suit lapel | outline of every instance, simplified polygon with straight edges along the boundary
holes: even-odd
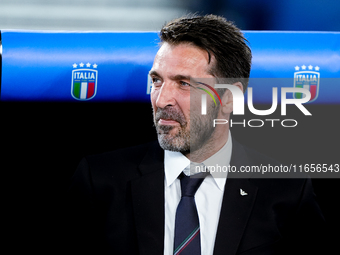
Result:
[[[133,180],[131,185],[132,191],[133,206],[136,224],[136,229],[140,253],[141,255],[146,254],[150,255],[155,254],[163,254],[164,246],[164,168],[163,151],[156,143],[147,153],[140,165],[139,168],[142,174],[140,178]]]
[[[231,255],[236,253],[252,209],[257,193],[257,187],[250,182],[247,178],[243,178],[237,179],[232,173],[228,173],[228,176],[225,188],[222,205],[214,250],[214,255],[219,255],[226,254]],[[240,166],[250,164],[243,147],[237,141],[233,140],[233,148],[230,166],[236,166],[238,170]]]

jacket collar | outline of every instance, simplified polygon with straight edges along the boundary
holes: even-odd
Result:
[[[226,183],[218,227],[216,237],[214,251],[214,255],[231,254],[236,254],[239,245],[253,207],[258,188],[246,178],[237,178],[238,176],[232,173],[228,173],[228,177]],[[238,169],[243,165],[251,165],[243,146],[233,139],[233,147],[231,161],[230,165]]]

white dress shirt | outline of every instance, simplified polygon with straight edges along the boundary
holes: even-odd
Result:
[[[226,174],[224,174],[224,178],[220,178],[222,173],[212,172],[205,178],[195,195],[195,201],[197,208],[200,224],[201,254],[208,255],[212,255],[213,253],[215,240],[219,218],[226,179]],[[181,198],[180,180],[177,178],[183,170],[188,176],[190,161],[182,153],[169,151],[165,150],[164,167],[165,165],[165,225],[164,248],[164,255],[173,255],[174,236],[175,220],[176,210]],[[231,135],[229,130],[228,140],[226,143],[219,151],[202,163],[206,166],[216,166],[217,163],[220,166],[228,166],[230,162],[232,148]]]

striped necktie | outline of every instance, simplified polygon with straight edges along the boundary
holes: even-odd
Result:
[[[202,173],[195,175],[195,177],[186,176],[183,172],[179,177],[181,182],[181,186],[182,196],[176,211],[175,226],[174,251],[173,255],[201,255],[200,235],[200,231],[199,220],[195,202],[194,197],[197,190],[203,181],[207,173]]]

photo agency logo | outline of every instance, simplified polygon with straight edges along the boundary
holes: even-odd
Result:
[[[201,114],[204,115],[206,115],[207,107],[207,103],[206,94],[202,94],[201,110]],[[195,82],[198,84],[205,86],[211,90],[216,96],[218,99],[221,106],[222,106],[222,102],[220,97],[215,89],[211,86],[207,84],[200,82]],[[197,88],[202,90],[208,94],[212,99],[214,102],[215,106],[217,106],[216,100],[215,99],[213,95],[209,91],[209,90],[199,87],[197,87]]]
[[[294,105],[306,116],[310,116],[312,115],[303,104],[314,101],[318,95],[319,80],[320,74],[311,71],[294,73],[294,87],[280,87],[281,101],[281,116],[287,116],[287,105]],[[295,119],[286,119],[270,118],[270,115],[276,111],[278,104],[278,97],[279,87],[271,87],[271,106],[267,109],[256,109],[253,102],[253,88],[248,86],[246,101],[249,111],[253,114],[259,116],[266,116],[265,118],[245,119],[235,122],[232,118],[228,119],[212,119],[212,126],[221,125],[229,124],[231,128],[232,126],[253,127],[262,127],[266,125],[273,127],[279,125],[283,127],[296,127],[299,122]],[[232,84],[233,82],[222,84],[217,84],[213,85],[216,81],[212,79],[204,78],[202,79],[192,79],[191,83],[196,84],[196,88],[205,92],[200,95],[201,108],[200,114],[205,116],[209,112],[208,107],[217,106],[217,100],[222,107],[222,102],[220,96],[217,92],[218,89],[225,89],[229,90],[233,98],[233,115],[245,115],[245,96],[240,88]],[[282,84],[282,83],[286,84],[292,79],[281,79],[274,78],[270,79],[266,79],[267,83],[275,84],[276,83]],[[209,95],[214,104],[209,105],[207,95]],[[256,79],[257,78],[250,79],[250,84]],[[223,80],[228,81],[228,79]]]

